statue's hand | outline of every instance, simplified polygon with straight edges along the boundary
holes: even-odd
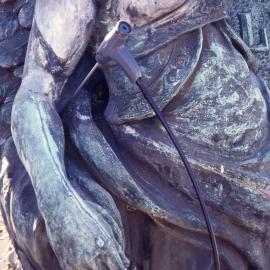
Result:
[[[96,270],[105,269],[109,269],[113,270],[120,269],[127,269],[128,264],[128,260],[125,255],[123,249],[123,243],[119,243],[115,236],[115,233],[119,233],[119,228],[111,227],[107,221],[105,216],[100,211],[96,205],[87,203],[79,198],[68,198],[66,199],[60,199],[60,205],[56,205],[58,218],[51,223],[47,221],[47,231],[54,251],[59,261],[62,268],[66,270],[70,270],[81,269],[79,270],[90,269]]]

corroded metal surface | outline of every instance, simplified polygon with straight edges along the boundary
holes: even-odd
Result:
[[[182,144],[201,184],[218,238],[223,269],[269,269],[269,212],[270,204],[269,175],[269,91],[266,84],[255,75],[257,65],[251,50],[261,59],[260,74],[265,75],[268,68],[264,61],[268,58],[266,15],[268,3],[240,0],[233,4],[231,25],[238,32],[242,26],[243,38],[248,44],[242,42],[224,20],[232,3],[224,0],[178,1],[172,0],[164,1],[97,1],[97,7],[88,0],[37,1],[24,72],[22,76],[22,66],[35,1],[1,1],[0,18],[0,76],[1,112],[0,143],[2,152],[0,182],[2,211],[6,218],[7,227],[24,269],[155,269],[213,269],[209,240],[198,202],[186,172],[164,131],[137,89],[131,84],[120,69],[112,63],[103,68],[105,78],[97,76],[59,117],[57,110],[65,99],[69,97],[92,64],[91,58],[97,45],[119,17],[131,21],[136,27],[128,45],[137,58],[150,90]],[[13,140],[10,133],[10,113],[13,104],[12,125]],[[20,82],[20,77],[24,77],[14,104],[13,100]],[[266,29],[258,40],[258,27]],[[108,107],[105,101],[109,90]]]

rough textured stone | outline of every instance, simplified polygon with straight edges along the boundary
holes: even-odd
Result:
[[[13,7],[12,5],[14,12],[18,14],[19,10],[25,5],[26,5],[30,2],[34,1],[36,0],[15,0],[13,3]]]
[[[2,7],[4,8],[0,8],[0,41],[7,38],[13,34],[14,34],[15,31],[18,30],[18,25],[19,27],[17,15],[13,13],[13,12],[12,8],[8,8]]]
[[[13,72],[14,76],[21,79],[23,75],[23,70],[24,66],[20,66],[16,68],[15,68]]]
[[[0,102],[3,103],[8,96],[16,93],[18,86],[19,82],[18,78],[15,78],[10,71],[5,70],[0,68]]]
[[[252,21],[252,27],[254,34],[254,48],[259,47],[263,40],[263,30],[265,27],[268,40],[269,42],[270,40],[270,2],[266,0],[234,0],[234,4],[230,14],[231,15],[231,19],[230,23],[237,33],[242,37],[242,31],[241,27],[240,14],[247,13],[251,15]],[[268,50],[260,52],[261,51],[253,51],[255,55],[259,60],[260,66],[259,73],[267,83],[269,88],[270,84],[270,76],[269,78],[270,70],[270,47]]]
[[[14,34],[8,38],[0,42],[0,67],[5,68],[9,68],[23,63],[24,61],[26,50],[29,35],[29,31],[19,31]]]
[[[4,224],[2,216],[0,211],[0,269],[24,270],[21,265],[20,262],[17,257],[15,250],[10,239],[7,231]]]
[[[18,88],[20,83],[19,79],[13,76],[13,74],[9,71],[5,71],[7,70],[0,69],[0,125],[8,127],[10,123],[11,115],[11,110],[13,101]]]
[[[30,0],[27,4],[23,5],[19,12],[18,18],[19,20],[20,25],[25,28],[30,28],[32,24],[33,13],[34,9],[35,1]]]

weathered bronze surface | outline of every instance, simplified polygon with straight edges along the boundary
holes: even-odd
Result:
[[[269,58],[268,29],[255,15],[270,5],[261,1],[197,0],[140,1],[130,0],[57,0],[29,0],[0,0],[0,139],[1,161],[0,190],[1,208],[7,228],[25,270],[88,269],[199,270],[214,269],[211,247],[204,220],[190,180],[171,142],[137,87],[130,82],[120,67],[112,63],[106,65],[72,102],[62,111],[63,106],[94,63],[95,50],[106,34],[120,18],[132,23],[135,29],[128,42],[128,48],[137,59],[150,92],[180,141],[199,181],[210,212],[218,242],[223,270],[270,269],[269,213],[270,207],[270,195],[269,92],[264,55]],[[256,37],[261,28],[260,40]],[[233,18],[228,23],[230,11]],[[28,46],[23,70],[27,42]],[[243,41],[236,33],[242,34]]]

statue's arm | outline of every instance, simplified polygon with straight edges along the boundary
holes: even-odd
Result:
[[[31,179],[37,199],[39,209],[45,222],[48,235],[53,249],[63,269],[100,269],[105,265],[109,269],[124,269],[125,256],[123,250],[123,244],[114,237],[115,233],[120,235],[119,239],[123,239],[121,228],[112,227],[104,218],[95,205],[87,204],[72,187],[68,179],[64,162],[64,132],[61,120],[55,108],[55,103],[59,97],[67,79],[80,59],[90,37],[95,18],[95,6],[91,0],[37,0],[25,64],[23,79],[13,105],[11,122],[12,134],[19,156]]]
[[[55,200],[55,195],[47,191],[51,185],[55,184],[59,187],[66,175],[64,165],[64,134],[61,120],[55,108],[55,103],[60,97],[63,88],[69,76],[78,62],[88,42],[92,29],[95,17],[95,6],[88,0],[61,0],[56,2],[51,0],[38,0],[36,3],[33,25],[31,31],[25,63],[24,72],[22,82],[14,101],[11,121],[13,138],[19,155],[30,176],[36,192],[40,192],[37,197],[41,200],[49,198]],[[58,172],[57,175],[50,176],[48,168],[53,172]],[[66,186],[63,184],[63,190]]]

